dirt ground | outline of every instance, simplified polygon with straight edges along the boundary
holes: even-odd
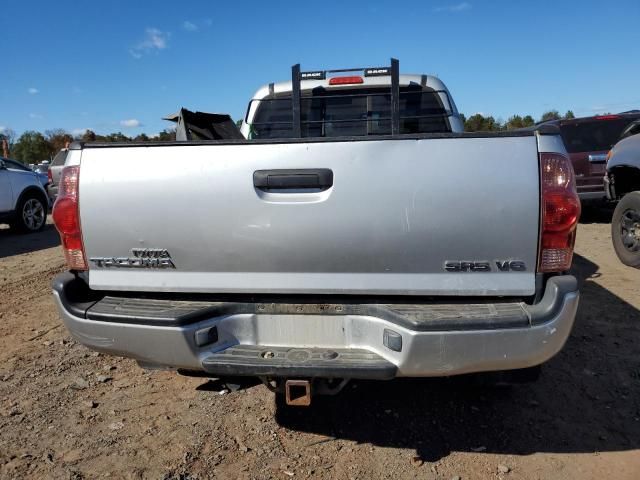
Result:
[[[50,278],[64,268],[56,233],[51,225],[39,235],[19,236],[0,228],[0,478],[141,478],[164,479],[244,478],[437,479],[639,479],[640,472],[640,271],[621,266],[611,247],[607,212],[590,212],[579,228],[574,270],[582,282],[582,298],[575,329],[563,351],[545,366],[539,382],[507,389],[473,387],[469,381],[438,379],[351,383],[340,396],[315,399],[312,408],[292,412],[276,411],[273,396],[262,384],[230,392],[215,380],[182,377],[172,372],[146,372],[133,361],[96,354],[73,341],[59,321],[50,292]]]

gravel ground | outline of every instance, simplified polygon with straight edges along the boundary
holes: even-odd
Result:
[[[250,383],[232,393],[216,380],[182,377],[170,372],[146,372],[132,361],[93,353],[73,341],[60,322],[48,286],[53,275],[64,268],[55,230],[50,225],[39,235],[19,236],[0,228],[0,478],[230,478],[453,479],[535,479],[640,478],[640,290],[640,272],[620,265],[611,247],[606,212],[589,216],[579,229],[574,271],[582,281],[582,299],[574,332],[563,351],[545,366],[539,382],[507,389],[474,387],[467,379],[405,380],[386,382],[354,382],[338,397],[316,398],[311,408],[291,411],[276,410],[272,394],[263,386]]]

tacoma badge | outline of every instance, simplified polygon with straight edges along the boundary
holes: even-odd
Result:
[[[131,250],[133,257],[93,257],[89,259],[98,267],[111,268],[109,267],[120,268],[156,268],[161,269],[172,268],[176,268],[170,255],[166,249],[148,248],[135,248]]]

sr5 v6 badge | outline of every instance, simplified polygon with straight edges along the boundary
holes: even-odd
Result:
[[[449,272],[488,272],[492,271],[509,272],[511,271],[516,272],[526,271],[526,266],[523,261],[515,260],[494,260],[495,268],[492,268],[491,262],[485,261],[446,261],[444,265],[444,269]]]
[[[170,255],[166,249],[150,248],[135,248],[131,250],[133,257],[93,257],[89,259],[96,267],[109,268],[146,268],[159,269],[176,268]]]

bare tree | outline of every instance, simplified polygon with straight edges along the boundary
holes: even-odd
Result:
[[[14,144],[16,139],[16,133],[13,129],[7,128],[3,128],[0,132],[0,138],[6,138],[10,146]]]

